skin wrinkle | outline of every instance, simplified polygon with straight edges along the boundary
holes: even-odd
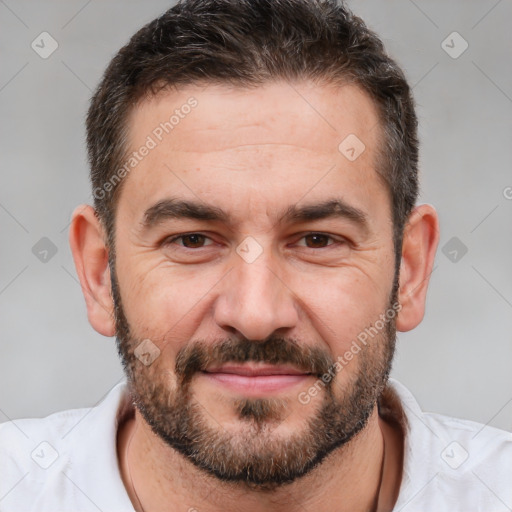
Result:
[[[113,296],[116,307],[116,328],[119,350],[129,375],[133,400],[152,429],[169,444],[186,456],[200,468],[223,480],[233,480],[242,482],[250,488],[256,487],[263,491],[271,491],[286,483],[292,482],[315,467],[334,449],[349,441],[365,426],[389,374],[394,350],[395,328],[393,322],[388,322],[382,345],[385,349],[384,364],[373,367],[367,357],[361,358],[360,368],[354,384],[354,390],[342,404],[337,403],[331,388],[334,379],[325,385],[328,402],[318,415],[309,423],[309,431],[316,437],[308,437],[305,442],[285,442],[283,450],[289,449],[286,458],[288,466],[274,463],[275,451],[266,452],[260,448],[256,459],[252,456],[247,458],[244,463],[230,457],[230,463],[225,462],[228,446],[234,447],[227,438],[220,440],[202,421],[202,412],[191,397],[189,385],[194,374],[216,364],[227,362],[264,361],[270,364],[293,363],[296,368],[305,370],[319,377],[327,373],[334,361],[320,350],[303,348],[300,354],[298,345],[283,339],[272,338],[261,344],[256,344],[248,340],[219,342],[214,345],[197,343],[186,347],[178,353],[174,372],[178,379],[178,387],[174,402],[159,384],[157,379],[144,375],[146,368],[142,368],[132,351],[142,340],[133,337],[122,308],[114,267],[112,273]],[[264,433],[268,423],[281,419],[281,405],[267,400],[251,400],[235,401],[235,409],[242,420],[251,418],[258,434]],[[335,434],[339,425],[352,425],[349,430]],[[323,435],[325,446],[321,449],[315,441]],[[289,460],[294,458],[297,469],[291,473]],[[262,466],[260,461],[270,457],[270,465]],[[274,473],[280,468],[282,472],[279,477]],[[390,306],[397,299],[391,296]],[[126,333],[126,337],[121,337],[119,333]],[[341,408],[345,414],[339,414]],[[356,422],[350,422],[355,416]]]
[[[174,509],[207,512],[295,512],[298,508],[342,512],[392,510],[400,481],[401,434],[395,431],[396,442],[384,458],[384,446],[390,447],[390,427],[378,414],[377,403],[388,378],[397,330],[412,330],[421,320],[425,302],[422,291],[404,297],[399,285],[412,290],[424,278],[433,259],[435,214],[422,206],[401,252],[401,230],[417,199],[417,121],[409,87],[398,65],[386,54],[379,38],[359,19],[334,1],[250,2],[186,0],[141,29],[112,60],[91,102],[87,120],[87,139],[95,204],[108,244],[102,247],[96,237],[98,224],[89,207],[74,220],[74,252],[82,286],[93,293],[87,301],[89,319],[97,331],[109,337],[115,332],[135,408],[132,418],[119,425],[117,446],[122,479],[137,512]],[[273,392],[246,393],[216,381],[202,369],[237,358],[260,361],[291,362],[313,372],[296,385]],[[236,221],[232,223],[170,219],[143,236],[138,229],[145,210],[169,196],[220,207]],[[285,222],[277,216],[290,205],[321,204],[334,192],[366,215],[368,232],[338,220]],[[372,326],[399,298],[401,310],[317,392],[306,406],[298,401],[297,392],[308,390],[331,363],[348,352],[359,333]],[[213,243],[187,250],[175,236],[195,232]],[[340,145],[350,134],[358,138],[365,150],[353,161]],[[248,236],[264,251],[249,264],[238,249]],[[160,353],[148,367],[134,355],[141,342],[148,343]],[[322,248],[303,243],[310,232],[324,233],[333,244]],[[126,177],[109,193],[110,176],[120,172]],[[108,255],[108,270],[93,258],[99,254]],[[110,287],[98,281],[110,271]],[[134,161],[119,161],[121,153]]]
[[[135,435],[128,458],[120,457],[124,475],[128,463],[135,487],[144,507],[171,502],[183,507],[200,480],[212,508],[221,508],[221,496],[228,496],[233,506],[244,501],[248,512],[273,503],[285,503],[290,491],[306,505],[330,503],[346,484],[354,491],[350,502],[371,504],[375,497],[382,460],[382,435],[376,404],[387,380],[394,351],[396,327],[394,317],[328,383],[321,380],[360,332],[368,329],[397,301],[398,275],[393,273],[394,248],[389,195],[372,167],[374,141],[357,117],[342,117],[339,133],[356,132],[365,140],[366,150],[355,162],[349,162],[338,152],[336,134],[316,125],[288,130],[305,106],[289,100],[282,85],[276,83],[262,90],[246,91],[219,102],[215,87],[200,94],[195,90],[183,90],[154,105],[151,101],[140,105],[141,119],[134,118],[131,140],[136,147],[160,115],[193,94],[204,109],[189,125],[185,119],[168,144],[159,144],[127,177],[120,197],[116,237],[117,253],[108,252],[117,342],[135,408],[134,431],[128,422],[120,435]],[[203,370],[224,362],[290,363],[311,375],[291,392],[247,396],[229,391],[210,381]],[[213,119],[220,125],[235,111],[246,111],[254,119],[242,136],[259,143],[272,136],[293,138],[290,144],[275,145],[273,153],[262,153],[258,147],[216,152],[209,131],[199,136],[202,120]],[[169,196],[221,208],[237,222],[169,218],[141,236],[140,221],[147,210]],[[292,206],[324,205],[334,197],[344,198],[365,215],[367,229],[347,219],[282,217]],[[264,251],[248,265],[234,250],[247,235],[255,238]],[[267,116],[265,98],[279,98],[274,133],[259,130],[258,118]],[[147,367],[135,355],[135,349],[146,339],[159,349],[159,356]],[[208,245],[188,249],[172,239],[184,233],[198,233],[209,238]],[[315,231],[333,236],[320,248],[306,247],[304,235]],[[311,91],[328,111],[339,92],[328,89]],[[342,93],[352,95],[358,112],[372,106],[364,95],[345,86]],[[295,153],[289,148],[300,147],[310,132],[317,135],[316,149]],[[320,379],[322,383],[306,406],[296,396]],[[250,178],[221,166],[224,154],[241,169],[251,169]],[[185,149],[187,145],[201,146],[205,154],[175,150],[175,145]],[[232,125],[233,144],[244,144],[241,133]],[[161,163],[173,161],[174,172]],[[159,487],[149,476],[158,475]]]

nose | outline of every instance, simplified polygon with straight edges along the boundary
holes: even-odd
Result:
[[[214,308],[214,318],[218,326],[230,332],[237,332],[249,340],[264,340],[277,330],[293,328],[297,324],[298,318],[297,305],[292,292],[269,259],[263,253],[256,261],[249,263],[240,258],[235,262],[235,266],[222,282],[222,287],[217,298]]]

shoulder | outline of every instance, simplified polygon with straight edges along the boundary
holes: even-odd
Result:
[[[28,469],[34,462],[39,466],[49,466],[51,458],[55,458],[54,445],[61,446],[66,443],[66,438],[79,423],[85,417],[91,412],[93,408],[84,408],[61,411],[42,418],[30,418],[13,420],[0,424],[0,455],[3,460],[7,460],[21,468]]]
[[[54,486],[54,491],[61,487],[54,475],[65,475],[72,463],[74,448],[67,441],[67,436],[80,421],[92,409],[76,409],[59,412],[43,418],[13,420],[0,425],[0,455],[3,476],[0,480],[0,494],[3,498],[0,504],[0,510],[32,510],[32,502],[36,496],[43,494],[50,486],[50,481]]]
[[[488,425],[473,421],[430,412],[424,412],[410,391],[396,380],[390,378],[390,384],[398,396],[406,419],[408,435],[411,443],[419,442],[420,446],[438,442],[445,445],[446,451],[441,453],[442,460],[454,458],[457,460],[450,462],[449,466],[462,465],[467,461],[476,465],[484,463],[486,459],[492,459],[497,449],[503,456],[492,461],[495,467],[502,461],[506,464],[512,462],[512,433]]]
[[[120,406],[125,402],[125,383],[115,386],[99,404],[93,407],[61,411],[45,417],[15,420],[0,424],[0,461],[2,476],[0,480],[0,511],[16,511],[99,510],[113,510],[110,495],[122,503],[125,496],[117,465],[116,445],[117,419]],[[124,510],[131,510],[128,505]]]
[[[426,509],[447,510],[462,510],[466,505],[472,510],[492,511],[506,510],[512,506],[512,433],[476,422],[423,411],[411,393],[400,383],[391,379],[389,384],[398,396],[403,409],[405,438],[404,443],[404,469],[402,485],[398,503],[404,512]]]

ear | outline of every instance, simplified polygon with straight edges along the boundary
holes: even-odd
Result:
[[[73,212],[69,236],[69,240],[77,272],[86,303],[89,322],[96,331],[105,336],[115,336],[114,307],[111,292],[110,270],[108,263],[108,250],[105,244],[104,230],[93,208],[88,205],[80,205]]]
[[[402,257],[400,269],[400,276],[399,301],[402,306],[397,318],[396,326],[398,330],[404,332],[415,328],[422,320],[424,315],[427,289],[434,262],[436,250],[439,240],[439,223],[437,213],[431,205],[425,204],[415,208],[409,218],[404,230],[402,249]]]

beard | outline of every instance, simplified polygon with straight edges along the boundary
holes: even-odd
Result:
[[[387,382],[391,368],[396,338],[395,318],[386,319],[385,326],[357,355],[357,371],[348,377],[343,389],[336,389],[338,374],[330,379],[322,379],[334,369],[335,359],[323,348],[306,346],[291,338],[273,336],[261,341],[227,338],[214,343],[201,340],[192,341],[178,351],[173,372],[156,360],[148,367],[137,358],[135,350],[143,340],[132,335],[123,308],[113,260],[110,261],[111,281],[115,312],[117,348],[122,361],[133,403],[156,435],[198,468],[221,481],[237,483],[255,491],[272,491],[306,475],[336,449],[348,443],[365,427]],[[287,364],[318,378],[315,383],[321,382],[320,391],[307,405],[300,405],[298,398],[237,398],[219,395],[218,399],[224,408],[227,403],[237,418],[234,431],[232,422],[228,425],[215,420],[215,403],[202,404],[194,394],[191,385],[200,372],[228,362],[233,363],[258,362],[279,365]],[[279,428],[298,407],[311,407],[303,428],[279,432]],[[398,288],[396,280],[389,302],[389,309],[395,302]],[[158,346],[168,343],[165,339]]]

